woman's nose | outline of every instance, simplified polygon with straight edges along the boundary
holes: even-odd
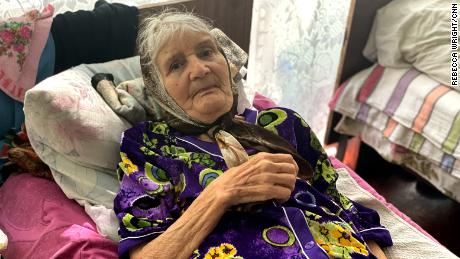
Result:
[[[193,58],[189,61],[190,67],[190,80],[193,80],[205,77],[210,71],[210,70],[206,63],[202,60],[198,58]]]

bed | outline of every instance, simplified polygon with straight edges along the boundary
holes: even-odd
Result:
[[[422,1],[416,3],[404,0],[391,1],[378,10],[368,36],[359,49],[369,61],[361,63],[369,67],[347,72],[330,103],[331,108],[341,115],[336,121],[335,130],[342,134],[360,137],[362,141],[372,147],[385,159],[393,163],[401,165],[415,172],[417,176],[434,186],[445,195],[460,202],[460,152],[459,148],[460,96],[459,87],[451,87],[450,76],[450,39],[448,10],[449,6],[441,1]]]
[[[91,84],[91,77],[96,73],[112,73],[118,86],[122,87],[134,97],[136,93],[136,79],[141,75],[138,56],[134,56],[93,64],[75,64],[59,73],[44,80],[27,92],[24,107],[29,138],[34,149],[40,157],[50,168],[55,182],[33,176],[27,173],[13,174],[0,189],[0,228],[8,238],[8,244],[1,248],[0,253],[6,258],[117,258],[117,223],[112,208],[112,200],[119,186],[116,171],[120,133],[131,126],[129,120],[114,111]],[[340,177],[337,187],[352,199],[377,210],[381,216],[382,223],[388,227],[393,237],[394,246],[384,249],[389,258],[457,258],[416,224],[390,204],[357,175],[338,160],[331,157],[335,168],[339,171]],[[244,50],[248,49],[251,9],[252,1],[228,1],[203,1],[186,1],[188,7],[196,6],[195,11],[217,21],[217,25]],[[258,95],[253,104],[255,107],[264,108],[274,105],[269,98]],[[150,6],[139,11],[141,21],[149,12],[158,11],[159,6]]]

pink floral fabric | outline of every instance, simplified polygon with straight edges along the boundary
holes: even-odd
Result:
[[[28,12],[22,16],[9,19],[5,21],[0,21],[0,89],[16,100],[23,101],[25,92],[32,87],[35,83],[40,56],[48,37],[52,21],[54,9],[52,5],[47,5],[42,11],[34,10]]]

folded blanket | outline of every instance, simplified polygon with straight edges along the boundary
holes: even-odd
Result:
[[[37,10],[33,10],[20,17],[16,17],[5,21],[0,21],[0,89],[14,99],[22,102],[26,91],[34,86],[41,53],[46,43],[51,25],[54,9],[52,5],[48,5],[40,12]]]
[[[434,146],[450,156],[449,164],[454,164],[456,159],[460,159],[460,101],[460,93],[446,86],[441,84],[424,74],[413,68],[393,69],[376,64],[371,67],[361,71],[353,76],[338,89],[332,103],[334,110],[353,118],[371,124],[376,128],[383,131],[387,130],[386,137],[391,138],[398,123],[413,132],[416,137],[409,142],[420,142],[420,135],[425,140],[431,142]],[[380,111],[381,115],[372,112],[373,108]]]
[[[146,120],[146,113],[144,109],[141,105],[136,99],[133,95],[123,89],[119,89],[115,87],[114,82],[114,78],[112,74],[106,73],[98,73],[93,76],[91,80],[92,85],[99,93],[110,107],[119,115],[128,120],[131,124],[135,124]],[[136,93],[141,91],[141,85],[135,85],[136,89]],[[130,90],[127,86],[125,90]]]

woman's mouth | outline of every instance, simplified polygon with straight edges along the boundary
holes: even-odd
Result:
[[[210,93],[216,89],[218,87],[215,85],[211,85],[213,86],[209,86],[202,88],[196,92],[196,94],[205,95]]]

